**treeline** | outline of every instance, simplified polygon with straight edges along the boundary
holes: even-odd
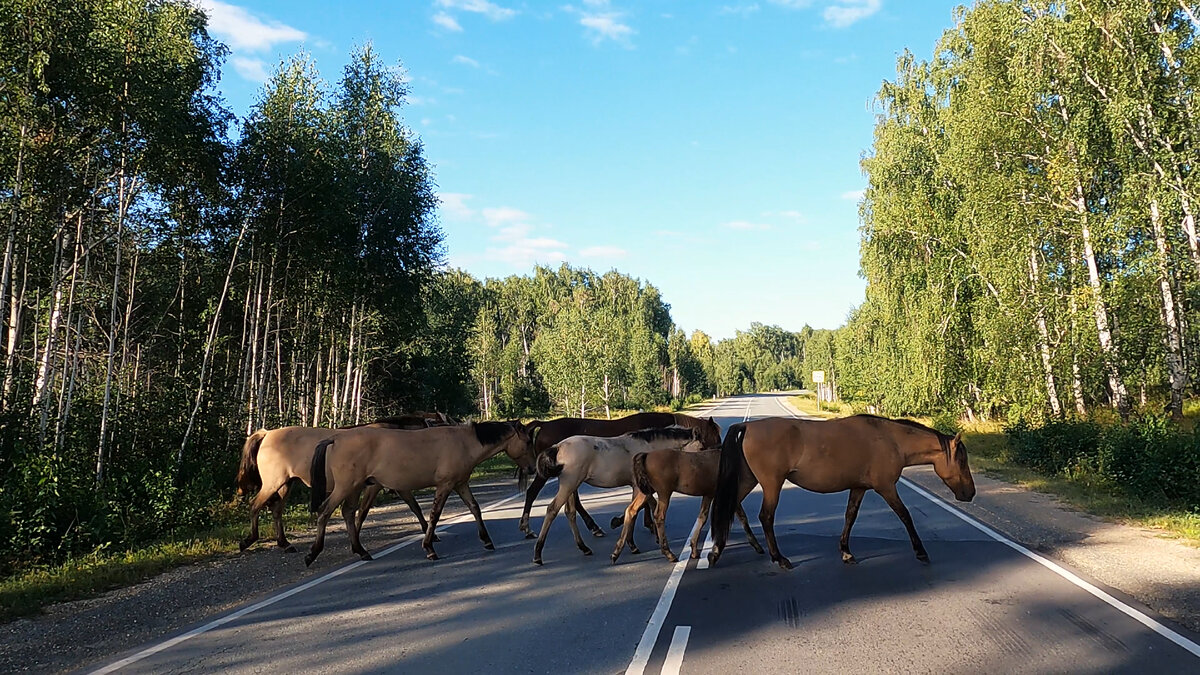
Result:
[[[1200,173],[1200,121],[1196,88],[1200,72],[1195,9],[1189,3],[1165,2],[985,0],[959,12],[928,62],[904,53],[897,62],[897,78],[882,85],[873,147],[862,163],[869,182],[862,204],[862,271],[868,282],[866,300],[832,339],[841,397],[871,405],[888,414],[948,412],[1035,420],[1085,414],[1111,406],[1124,416],[1137,407],[1179,415],[1200,374],[1200,260],[1195,219]]]

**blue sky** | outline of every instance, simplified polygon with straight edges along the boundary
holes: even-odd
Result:
[[[278,60],[302,49],[311,53],[325,79],[336,82],[351,48],[369,39],[386,60],[404,64],[412,94],[402,114],[424,142],[443,201],[440,213],[450,263],[480,277],[530,273],[534,263],[582,265],[601,271],[614,268],[649,281],[660,287],[678,325],[722,338],[756,320],[797,330],[804,326],[836,328],[863,297],[864,282],[858,276],[857,198],[865,183],[858,161],[871,142],[874,95],[883,79],[893,77],[896,56],[905,48],[927,57],[960,2],[880,0],[771,0],[722,2],[583,0],[570,4],[468,0],[330,3],[308,0],[223,2],[199,0],[210,14],[210,31],[232,48],[219,88],[234,111],[243,116]]]

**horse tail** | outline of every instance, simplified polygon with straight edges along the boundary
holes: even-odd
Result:
[[[553,446],[545,452],[539,455],[536,462],[536,469],[539,476],[546,479],[560,476],[564,467],[557,462],[558,446]]]
[[[723,550],[728,538],[731,524],[738,502],[740,481],[744,457],[743,443],[745,432],[745,423],[739,423],[730,427],[724,439],[721,450],[716,491],[714,496],[710,526],[714,542],[714,549],[718,551]]]
[[[258,469],[257,456],[262,441],[267,433],[266,429],[261,429],[248,436],[244,443],[239,467],[236,479],[238,495],[243,495],[262,488],[261,476]]]
[[[646,467],[647,453],[638,453],[633,457],[632,474],[634,482],[637,487],[643,494],[652,495],[656,492],[650,480]]]
[[[315,449],[311,465],[311,499],[310,508],[311,512],[316,513],[320,511],[323,503],[327,497],[326,460],[327,448],[334,442],[331,438],[318,443]]]

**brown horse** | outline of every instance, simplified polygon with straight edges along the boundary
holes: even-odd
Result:
[[[692,559],[699,558],[699,537],[709,516],[709,508],[716,490],[720,453],[720,449],[707,449],[696,451],[667,448],[634,455],[632,462],[632,472],[634,483],[633,499],[625,511],[623,528],[611,557],[613,564],[617,562],[626,539],[631,534],[636,513],[649,498],[657,496],[657,506],[654,511],[657,536],[663,554],[670,562],[677,562],[677,558],[672,552],[665,533],[665,518],[672,492],[702,497],[696,526],[690,541]],[[761,555],[763,550],[753,533],[740,502],[758,483],[749,471],[743,470],[736,513],[742,524],[749,544]],[[614,517],[614,527],[619,519]]]
[[[580,435],[603,437],[613,437],[644,429],[662,428],[676,425],[695,429],[701,442],[707,447],[716,447],[721,443],[720,428],[711,418],[697,418],[681,413],[642,412],[613,420],[585,418],[560,418],[548,421],[534,421],[528,425],[534,431],[534,453],[539,455],[569,437]],[[519,525],[526,538],[533,538],[534,534],[528,525],[532,506],[549,478],[538,475],[534,477],[526,493],[526,498]],[[583,507],[576,494],[574,507],[594,537],[603,537],[604,533]]]
[[[335,431],[324,428],[292,426],[271,430],[260,430],[249,436],[244,444],[237,479],[237,495],[243,495],[258,490],[250,509],[250,534],[238,544],[243,552],[259,539],[258,513],[266,506],[271,506],[278,546],[290,552],[295,550],[286,538],[282,518],[290,485],[293,480],[299,480],[306,485],[311,485],[310,471],[314,449],[317,443],[329,437]],[[363,426],[381,428],[426,428],[429,422],[424,417],[403,416],[398,418],[385,418]],[[369,486],[356,517],[356,526],[359,530],[381,487],[377,486]],[[423,531],[428,527],[420,507],[412,493],[406,491],[399,494],[418,519]]]
[[[411,491],[434,486],[436,490],[423,545],[429,559],[436,560],[437,555],[432,546],[434,532],[447,498],[452,490],[458,493],[477,521],[479,538],[490,551],[494,548],[482,519],[481,511],[470,489],[468,482],[474,467],[503,451],[524,470],[533,471],[534,462],[528,429],[518,421],[506,422],[484,422],[455,426],[444,426],[411,431],[365,428],[343,430],[318,443],[312,459],[313,492],[312,510],[319,513],[316,538],[304,562],[309,566],[322,551],[328,518],[338,506],[354,498],[370,482],[395,490]],[[361,544],[350,513],[343,509],[352,550],[368,561],[371,557]],[[332,485],[332,491],[327,493],[327,485]]]
[[[708,560],[715,565],[727,540],[734,509],[744,495],[739,491],[747,467],[762,485],[763,499],[759,517],[773,562],[788,570],[793,565],[780,553],[772,526],[784,479],[813,492],[828,493],[850,490],[840,548],[844,563],[856,562],[848,547],[849,536],[866,490],[873,489],[889,504],[906,528],[918,560],[928,562],[929,558],[895,486],[904,467],[930,464],[958,501],[970,501],[976,493],[961,435],[950,436],[909,420],[894,420],[871,415],[860,415],[825,421],[771,418],[733,425],[727,433],[722,449],[712,527],[715,542]]]

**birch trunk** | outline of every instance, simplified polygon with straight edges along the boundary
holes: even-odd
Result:
[[[1162,315],[1164,320],[1166,353],[1165,358],[1167,366],[1171,393],[1170,411],[1173,417],[1180,418],[1182,414],[1183,397],[1187,386],[1188,376],[1182,357],[1182,347],[1173,289],[1171,283],[1169,254],[1157,198],[1151,198],[1149,206],[1153,233],[1156,241],[1158,270],[1162,304]]]
[[[1089,283],[1093,297],[1093,309],[1101,352],[1112,395],[1112,404],[1123,417],[1127,417],[1130,411],[1127,391],[1117,368],[1115,348],[1109,326],[1108,313],[1102,296],[1102,286],[1094,253],[1089,222],[1088,204],[1081,183],[1077,181],[1075,187],[1075,207],[1080,220],[1084,260],[1087,268]]]
[[[126,211],[126,155],[122,150],[118,183],[118,215],[116,229],[115,257],[110,314],[109,336],[107,353],[105,381],[95,474],[97,488],[103,483],[106,456],[106,447],[109,430],[109,411],[111,399],[116,337],[118,330],[118,311],[123,228]],[[122,138],[126,130],[126,124],[122,122]],[[125,87],[125,95],[128,96],[128,83]]]
[[[1049,403],[1053,414],[1056,418],[1061,416],[1061,407],[1058,396],[1049,343],[1049,337],[1043,308],[1039,305],[1036,311],[1036,322],[1039,336],[1038,345]],[[1038,280],[1041,279],[1036,250],[1031,250],[1030,257],[1030,275],[1031,287],[1034,297],[1038,297],[1037,288]]]

